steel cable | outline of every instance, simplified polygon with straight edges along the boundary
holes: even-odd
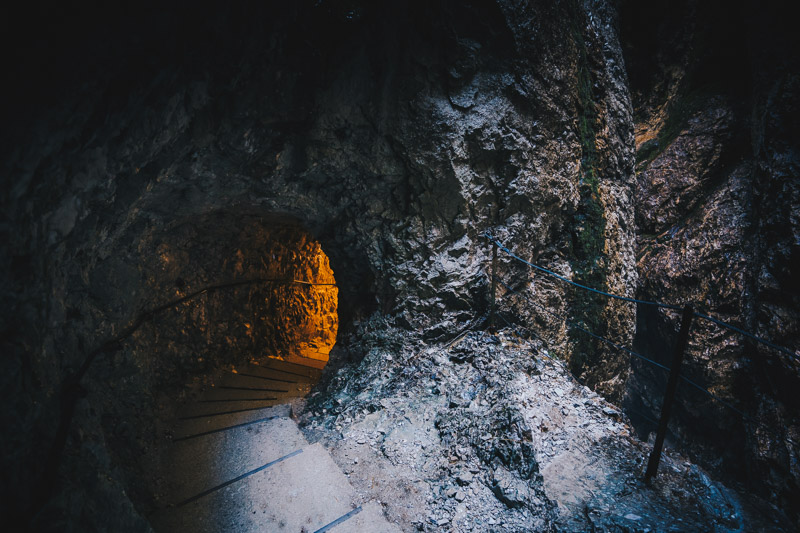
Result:
[[[660,302],[631,298],[613,294],[580,284],[566,278],[552,271],[523,259],[515,254],[500,242],[497,238],[487,232],[483,235],[500,249],[514,259],[528,266],[544,273],[561,281],[585,290],[611,298],[629,302],[655,306],[673,310],[681,310],[680,306],[673,305]],[[694,312],[695,317],[710,321],[718,325],[734,331],[787,355],[800,362],[800,354],[789,349],[757,336],[749,332],[723,321],[702,313]]]
[[[569,326],[577,329],[615,348],[626,352],[634,356],[650,363],[669,372],[669,367],[661,364],[645,356],[627,348],[617,344],[607,338],[597,335],[590,331],[562,316],[540,305],[536,302],[530,299],[528,295],[516,291],[507,285],[502,279],[496,278],[501,285],[513,294],[518,294],[522,296],[537,308],[549,314],[554,317],[564,321]]]
[[[552,271],[523,259],[515,254],[495,238],[488,233],[483,234],[500,249],[512,258],[561,281],[585,290],[612,298],[628,302],[655,306],[668,309],[677,310],[681,310],[683,307],[654,301],[642,300],[613,294],[583,285],[568,279]]]
[[[698,318],[704,319],[721,326],[739,333],[758,342],[784,353],[799,361],[800,361],[800,355],[784,347],[775,344],[769,341],[723,321],[701,313],[695,312],[694,316]]]
[[[512,288],[497,276],[493,276],[508,292],[511,295],[519,295],[523,297],[531,304],[554,317],[564,321],[569,326],[577,329],[615,348],[628,353],[668,372],[670,368],[625,347],[617,344],[610,340],[594,333],[569,320],[564,316],[558,314],[540,305],[531,299],[530,296]],[[682,374],[678,376],[688,384],[739,415],[743,420],[757,427],[772,430],[773,429],[755,420],[733,405]],[[784,436],[783,439],[795,446],[799,445],[788,436]],[[715,320],[700,314],[700,318],[706,318]],[[508,324],[507,320],[501,316],[502,319]]]

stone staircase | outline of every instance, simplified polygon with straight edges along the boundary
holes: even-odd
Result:
[[[169,503],[149,517],[153,528],[159,532],[279,532],[306,533],[330,531],[334,532],[395,533],[401,529],[385,520],[379,503],[360,501],[346,477],[321,445],[308,443],[290,416],[291,410],[285,401],[305,394],[319,377],[318,369],[271,359],[266,366],[252,366],[223,377],[221,385],[211,388],[198,402],[186,406],[180,417],[173,438],[162,458],[163,487],[161,500]]]

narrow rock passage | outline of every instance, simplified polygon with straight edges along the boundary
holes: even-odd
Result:
[[[179,415],[171,443],[164,443],[161,460],[163,476],[159,498],[165,504],[149,518],[156,532],[244,532],[257,531],[315,532],[319,531],[396,532],[401,529],[385,520],[380,503],[359,501],[347,479],[321,444],[310,445],[292,419],[291,400],[305,395],[319,378],[320,369],[271,359],[264,365],[252,365],[223,376],[219,385],[208,389],[199,400],[185,406]]]

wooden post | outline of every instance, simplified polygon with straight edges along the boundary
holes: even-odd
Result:
[[[493,334],[495,331],[496,296],[497,273],[497,269],[496,265],[497,261],[497,255],[498,247],[496,241],[493,240],[491,273],[492,277],[491,292],[491,307],[489,321],[490,330]]]
[[[663,402],[661,413],[654,446],[649,458],[647,469],[645,475],[645,482],[649,483],[656,474],[658,468],[664,440],[680,374],[680,369],[688,341],[689,333],[693,316],[693,309],[691,305],[686,305],[683,310],[679,335],[677,341]]]

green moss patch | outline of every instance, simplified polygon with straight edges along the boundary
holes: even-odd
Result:
[[[572,33],[578,53],[577,86],[578,106],[578,132],[581,144],[581,154],[580,201],[577,209],[572,216],[572,265],[575,282],[603,290],[607,287],[607,267],[604,253],[606,221],[599,191],[600,180],[596,145],[598,109],[593,92],[593,81],[585,40],[582,31],[582,13],[576,9]],[[607,328],[602,319],[605,299],[598,295],[576,288],[572,300],[572,315],[574,320],[598,335],[604,335]],[[579,331],[570,330],[574,348],[570,363],[571,371],[579,375],[590,362],[593,354],[599,353],[599,342]]]

